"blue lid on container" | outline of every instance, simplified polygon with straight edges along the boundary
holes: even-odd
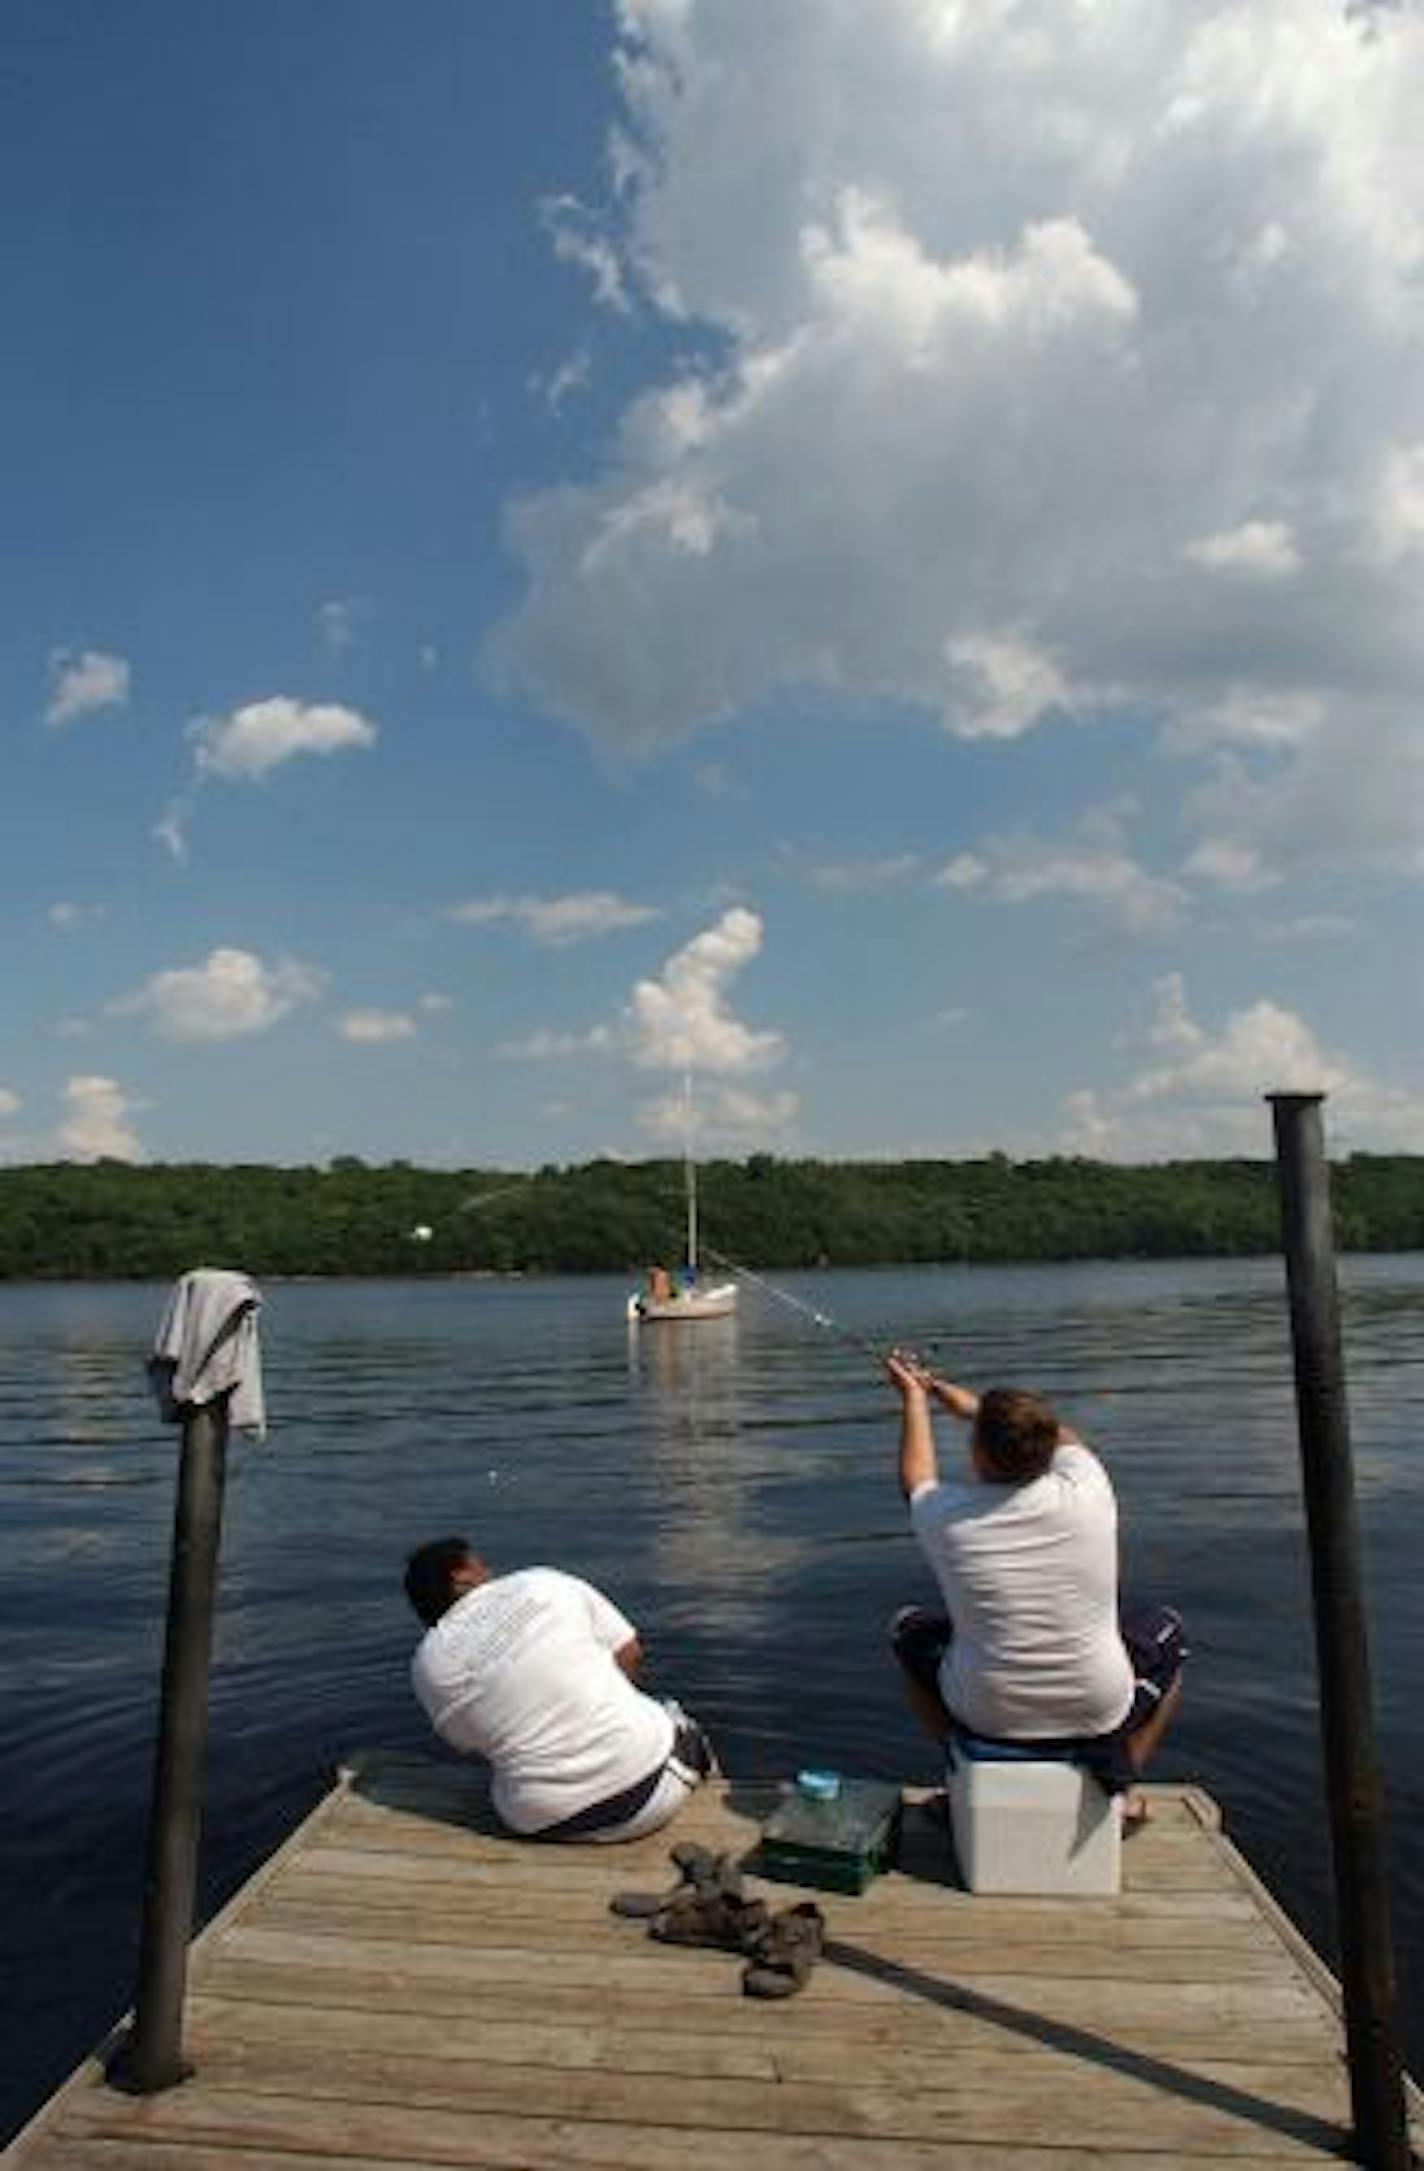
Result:
[[[841,1784],[840,1775],[834,1771],[807,1769],[799,1772],[797,1776],[797,1787],[803,1795],[816,1800],[833,1800],[839,1795]]]

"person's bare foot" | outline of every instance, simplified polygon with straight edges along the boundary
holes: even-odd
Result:
[[[1151,1808],[1146,1798],[1138,1789],[1131,1789],[1122,1798],[1121,1827],[1124,1838],[1140,1830],[1151,1819]]]

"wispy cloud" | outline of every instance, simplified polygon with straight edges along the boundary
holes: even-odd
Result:
[[[1235,528],[1189,542],[1183,549],[1184,559],[1209,571],[1266,579],[1283,579],[1300,570],[1300,555],[1289,526],[1285,522],[1251,520]]]
[[[394,1043],[415,1038],[418,1031],[416,1021],[405,1012],[366,1006],[345,1011],[335,1022],[335,1028],[341,1037],[351,1043],[369,1045]]]
[[[538,1062],[565,1060],[585,1054],[607,1052],[614,1046],[614,1036],[607,1026],[595,1026],[583,1032],[571,1032],[540,1028],[525,1036],[498,1043],[492,1051],[498,1058]]]
[[[317,608],[316,617],[319,634],[327,654],[334,662],[345,654],[355,641],[358,624],[369,608],[362,598],[339,597],[324,601]]]
[[[1109,816],[1088,822],[1079,841],[1050,843],[1027,834],[984,839],[975,849],[956,855],[935,877],[935,884],[1002,906],[1064,900],[1085,906],[1120,933],[1136,937],[1160,936],[1172,931],[1180,917],[1186,894],[1179,885],[1145,871],[1127,852],[1117,835],[1117,822]]]
[[[836,894],[861,894],[899,887],[914,877],[922,864],[916,854],[908,853],[856,859],[819,861],[792,848],[787,848],[783,855],[788,865],[797,876],[813,888]]]
[[[107,708],[122,708],[129,702],[132,668],[121,655],[98,650],[74,651],[56,648],[49,656],[49,698],[44,720],[52,727],[60,728]]]
[[[100,904],[84,904],[62,899],[52,904],[47,908],[45,916],[50,925],[66,933],[75,932],[102,919],[106,912],[106,907]]]
[[[657,908],[631,902],[609,891],[581,891],[559,897],[501,896],[463,901],[447,908],[447,917],[459,925],[490,925],[506,922],[519,926],[536,942],[553,948],[605,936],[642,924],[659,916]]]
[[[568,193],[547,199],[541,207],[542,222],[558,259],[576,266],[591,277],[596,304],[627,314],[631,304],[619,250],[599,214]]]
[[[592,366],[591,351],[585,343],[577,348],[548,373],[537,373],[530,379],[530,387],[553,415],[561,415],[569,399],[588,385]]]

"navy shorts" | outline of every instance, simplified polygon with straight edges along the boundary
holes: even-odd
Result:
[[[1129,1601],[1120,1606],[1119,1627],[1134,1673],[1134,1695],[1127,1714],[1119,1726],[1107,1735],[1073,1740],[1034,1742],[1047,1754],[1073,1754],[1096,1770],[1114,1790],[1130,1784],[1132,1773],[1124,1744],[1149,1721],[1180,1676],[1188,1652],[1181,1617],[1170,1607]],[[892,1647],[902,1668],[915,1681],[940,1696],[939,1669],[954,1632],[948,1614],[910,1606],[895,1615],[891,1632]]]
[[[702,1725],[678,1705],[671,1705],[675,1713],[675,1737],[668,1759],[644,1778],[615,1795],[589,1805],[556,1824],[520,1836],[541,1840],[572,1840],[613,1829],[632,1820],[655,1795],[668,1769],[674,1770],[690,1789],[718,1770],[713,1744]]]

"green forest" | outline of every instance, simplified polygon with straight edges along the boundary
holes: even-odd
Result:
[[[60,1164],[0,1168],[0,1279],[166,1279],[199,1264],[235,1265],[257,1276],[383,1276],[617,1271],[679,1261],[683,1230],[680,1163],[599,1161],[522,1173],[492,1168],[441,1170],[340,1158],[328,1166]],[[1267,1161],[1187,1161],[1130,1167],[1075,1158],[1015,1161],[998,1154],[970,1161],[835,1162],[759,1155],[704,1163],[698,1176],[704,1259],[764,1268],[1253,1254],[1280,1247],[1275,1165]],[[1346,1250],[1424,1249],[1424,1157],[1354,1155],[1331,1168],[1337,1242]]]

